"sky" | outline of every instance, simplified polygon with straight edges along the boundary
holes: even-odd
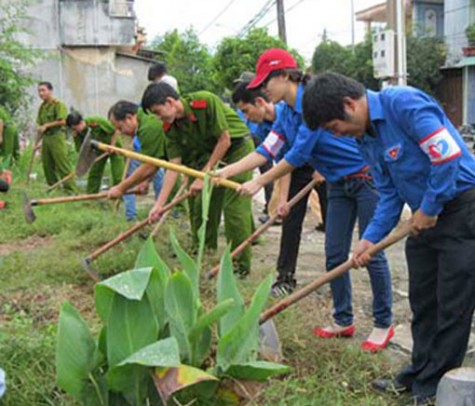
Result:
[[[153,40],[157,35],[162,36],[168,31],[175,29],[182,31],[193,26],[199,35],[201,42],[205,43],[213,51],[223,37],[237,35],[242,29],[263,7],[270,0],[135,0],[134,6],[140,25],[146,29],[148,41]],[[309,61],[316,46],[321,40],[322,34],[326,28],[328,37],[345,45],[351,44],[352,40],[351,17],[351,0],[284,0],[284,7],[286,11],[286,21],[287,41],[289,46],[296,49]],[[256,26],[260,27],[267,26],[270,35],[277,35],[276,7],[274,5]],[[385,0],[353,0],[355,12],[376,4],[385,2]],[[362,22],[355,22],[355,37],[357,42],[363,40],[365,27]]]

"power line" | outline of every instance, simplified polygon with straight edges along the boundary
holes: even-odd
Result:
[[[198,34],[199,35],[203,34],[205,32],[222,16],[236,0],[230,0],[230,2],[207,24]]]
[[[298,0],[297,2],[288,8],[285,12],[286,15],[288,15],[290,11],[294,10],[293,9],[304,1],[306,0]],[[267,23],[263,25],[263,27],[267,27],[273,23],[277,20],[277,18],[273,18],[272,20]]]
[[[272,8],[275,4],[277,0],[268,0],[257,14],[239,31],[238,36],[238,37],[242,37],[260,21]]]

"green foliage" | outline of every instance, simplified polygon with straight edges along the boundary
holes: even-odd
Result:
[[[2,0],[0,18],[0,25],[2,32],[0,36],[0,105],[8,106],[12,112],[24,105],[29,101],[25,89],[34,82],[32,76],[24,70],[27,67],[32,67],[40,56],[40,52],[27,47],[18,39],[19,35],[27,32],[23,27],[28,26],[25,22],[28,17],[26,11],[29,2],[25,0]]]
[[[407,35],[407,59],[408,85],[416,87],[430,94],[435,94],[443,77],[440,68],[445,63],[446,52],[444,44],[436,38],[430,37],[416,37],[412,35]]]
[[[217,78],[221,86],[231,89],[234,87],[233,81],[239,77],[243,71],[255,71],[257,61],[260,55],[269,48],[281,48],[288,49],[285,43],[277,37],[274,37],[268,34],[267,29],[263,28],[256,28],[249,31],[246,36],[242,38],[234,37],[228,37],[223,39],[218,46],[214,58],[214,62],[217,73]],[[304,69],[304,59],[294,50],[290,50],[296,59],[302,69]]]
[[[466,36],[469,44],[471,46],[475,46],[475,24],[472,24],[468,25],[465,31]]]
[[[379,90],[379,83],[373,74],[372,51],[371,37],[368,36],[364,41],[356,45],[354,51],[349,46],[345,47],[331,40],[322,41],[316,48],[312,60],[312,67],[315,74],[330,70],[353,78],[364,84],[368,89]],[[407,58],[408,84],[421,89],[431,94],[435,93],[442,78],[440,68],[445,60],[445,50],[443,45],[438,39],[430,37],[419,37],[407,35]]]
[[[327,71],[333,71],[353,78],[363,83],[368,88],[375,90],[379,89],[379,84],[378,80],[374,78],[373,72],[372,53],[372,48],[371,37],[368,36],[364,41],[356,45],[354,51],[351,47],[343,46],[336,42],[328,39],[321,42],[315,49],[312,59],[312,69],[315,74]]]
[[[197,34],[192,27],[181,34],[176,30],[166,33],[163,38],[155,39],[151,46],[154,50],[165,52],[162,58],[166,64],[168,70],[178,81],[180,92],[184,94],[200,90],[207,90],[216,93],[220,93],[220,88],[215,80],[216,72],[212,62],[212,57],[207,47],[199,41]]]

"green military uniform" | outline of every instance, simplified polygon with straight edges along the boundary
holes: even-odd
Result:
[[[159,159],[166,159],[166,139],[163,127],[163,123],[154,115],[145,113],[142,108],[139,108],[137,112],[138,127],[136,133],[136,135],[140,142],[142,154]]]
[[[43,135],[42,142],[42,159],[44,172],[48,185],[52,185],[72,172],[71,164],[68,158],[67,150],[65,126],[56,126],[47,130]],[[63,103],[56,99],[52,99],[50,102],[44,101],[39,108],[37,119],[37,124],[41,126],[48,123],[67,119],[67,108]],[[63,184],[66,189],[76,191],[77,189],[73,178]]]
[[[87,193],[99,193],[103,175],[108,159],[110,159],[112,180],[112,184],[116,185],[121,182],[124,169],[124,160],[123,156],[116,154],[111,154],[110,156],[106,157],[95,163],[89,171],[87,187]],[[85,130],[75,136],[74,139],[76,150],[79,151],[87,133],[90,129],[92,139],[97,140],[103,143],[111,144],[115,129],[107,119],[99,116],[92,116],[84,119],[86,126]],[[120,138],[118,138],[115,145],[121,148],[122,144]]]
[[[172,125],[166,124],[164,126],[167,137],[167,151],[169,159],[181,157],[183,164],[196,169],[202,169],[209,159],[222,133],[227,130],[231,138],[231,146],[223,160],[227,164],[236,162],[254,150],[253,142],[246,127],[234,110],[227,106],[214,94],[204,91],[189,94],[181,99],[185,109],[185,117],[175,121]],[[253,226],[251,206],[251,199],[247,197],[242,197],[234,190],[222,188],[216,188],[213,192],[209,212],[206,242],[207,248],[217,249],[218,229],[222,211],[224,211],[225,225],[225,234],[233,250],[252,233]],[[197,232],[201,224],[201,197],[196,197],[189,200],[190,217],[194,241],[197,244]],[[251,249],[249,246],[237,259],[240,271],[246,272],[250,270],[251,260]],[[231,179],[241,183],[252,179],[252,172],[248,171]]]
[[[0,119],[3,123],[3,141],[0,145],[0,156],[5,160],[9,158],[11,163],[13,159],[17,160],[19,157],[19,139],[18,130],[16,126],[15,126],[9,113],[3,106],[0,106]]]

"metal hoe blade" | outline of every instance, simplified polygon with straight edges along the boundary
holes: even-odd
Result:
[[[90,130],[89,130],[83,142],[81,147],[77,164],[75,171],[77,176],[82,176],[86,174],[94,163],[98,155],[97,151],[93,148],[91,141],[92,136]]]
[[[268,320],[259,327],[259,352],[263,358],[267,360],[272,362],[276,362],[281,361],[283,357],[281,343],[274,323],[272,320]]]
[[[93,268],[91,264],[92,260],[89,258],[83,258],[81,262],[82,265],[85,270],[92,279],[96,282],[100,282],[101,278],[100,278],[98,273],[94,267]]]
[[[33,210],[31,202],[28,197],[27,193],[25,192],[24,191],[23,202],[23,210],[26,222],[30,224],[34,222],[36,220],[36,216]]]

